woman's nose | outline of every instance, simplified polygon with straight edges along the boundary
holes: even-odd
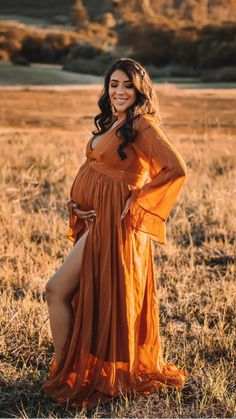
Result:
[[[117,94],[123,95],[124,93],[124,88],[122,87],[117,87],[116,91],[116,95]]]

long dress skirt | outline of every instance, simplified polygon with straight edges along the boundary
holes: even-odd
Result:
[[[126,182],[104,172],[88,158],[77,173],[71,192],[71,201],[78,203],[83,210],[95,209],[97,220],[89,225],[83,253],[82,268],[78,275],[78,289],[75,293],[71,302],[73,309],[73,318],[62,358],[58,366],[53,356],[47,380],[42,387],[44,393],[57,403],[79,408],[85,407],[89,409],[100,403],[108,402],[122,394],[136,394],[149,395],[166,386],[182,387],[187,375],[186,371],[178,368],[172,363],[164,363],[159,327],[159,307],[157,287],[155,281],[152,242],[150,235],[132,226],[129,212],[121,221],[121,215],[130,190]],[[75,243],[87,229],[85,224],[79,224],[74,230]]]

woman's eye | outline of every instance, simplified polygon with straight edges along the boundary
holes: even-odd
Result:
[[[127,85],[129,84],[125,85],[125,88],[133,88],[133,84],[131,84]],[[116,84],[111,84],[110,86],[111,88],[115,88],[119,86]]]

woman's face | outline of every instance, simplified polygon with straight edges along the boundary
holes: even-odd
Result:
[[[134,86],[128,77],[126,73],[121,70],[115,70],[111,75],[109,85],[109,96],[111,103],[117,111],[119,117],[124,117],[128,109],[133,105],[136,100],[136,91]]]

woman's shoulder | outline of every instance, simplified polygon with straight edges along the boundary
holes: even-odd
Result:
[[[137,135],[135,139],[135,142],[140,145],[155,145],[165,142],[166,144],[170,145],[171,142],[167,137],[162,127],[162,125],[160,121],[151,115],[140,115],[140,116],[136,121],[135,129],[137,130]]]
[[[154,127],[157,125],[157,121],[155,119],[151,114],[146,114],[148,115],[139,115],[137,119],[135,119],[134,124],[135,129],[137,130],[138,134],[143,131],[149,128]]]

